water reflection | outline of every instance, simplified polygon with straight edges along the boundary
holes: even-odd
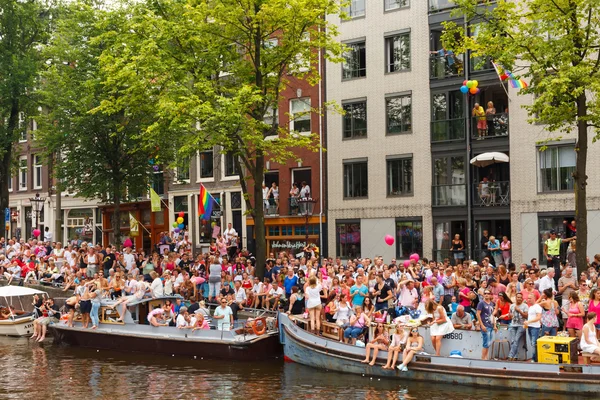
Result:
[[[532,393],[493,391],[452,386],[389,380],[315,370],[293,363],[284,363],[280,360],[258,363],[236,363],[189,358],[168,357],[100,351],[53,345],[48,341],[41,345],[22,339],[0,338],[0,399],[31,399],[58,398],[62,400],[87,398],[114,399],[264,399],[345,399],[456,400],[532,399]],[[559,400],[561,396],[543,395],[546,400]],[[570,396],[570,400],[575,400],[578,396]]]

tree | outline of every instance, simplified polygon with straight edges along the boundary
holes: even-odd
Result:
[[[490,58],[507,69],[530,79],[530,85],[519,94],[533,94],[533,105],[526,106],[531,122],[545,124],[550,132],[577,132],[576,158],[576,168],[573,174],[575,198],[577,231],[577,247],[583,250],[577,252],[577,265],[586,266],[587,232],[587,208],[586,203],[588,136],[591,132],[594,141],[600,137],[600,5],[597,0],[523,0],[516,2],[508,0],[489,1],[471,0],[454,0],[458,7],[457,15],[462,12],[471,25],[477,25],[476,35],[466,36],[463,28],[453,23],[447,23],[443,39],[445,44],[456,52],[471,52],[471,56],[481,56]]]
[[[118,41],[118,35],[103,35],[107,31],[117,33],[125,26],[126,10],[122,9],[103,10],[101,2],[89,1],[68,3],[62,10],[56,33],[44,52],[49,67],[43,72],[39,95],[45,112],[39,126],[38,140],[46,145],[48,156],[59,154],[61,159],[56,165],[54,173],[62,187],[84,198],[98,199],[115,205],[112,220],[116,243],[120,244],[120,205],[123,200],[140,196],[147,191],[152,168],[149,161],[157,158],[158,150],[148,148],[138,134],[153,121],[153,114],[143,103],[136,109],[124,107],[119,102],[119,88],[106,83],[107,79],[99,65],[99,58],[104,49]],[[109,100],[112,107],[99,107]]]
[[[320,48],[329,59],[339,61],[343,46],[334,40],[337,30],[326,22],[325,15],[339,12],[337,2],[332,0],[156,0],[136,5],[132,13],[128,37],[122,39],[128,46],[118,46],[102,55],[103,67],[116,86],[127,87],[128,101],[134,104],[153,100],[159,118],[142,134],[151,143],[176,142],[183,153],[189,154],[219,146],[227,153],[234,155],[240,171],[245,171],[246,176],[240,179],[248,212],[254,218],[258,276],[263,275],[266,249],[262,188],[266,158],[281,162],[295,157],[294,148],[305,146],[318,149],[317,136],[289,132],[288,126],[279,126],[275,117],[282,91],[290,85],[290,73],[302,77],[314,84],[321,78],[317,69]],[[274,135],[278,140],[266,140]]]
[[[13,0],[0,0],[0,209],[4,210],[9,204],[8,182],[12,175],[11,170],[14,145],[21,133],[25,131],[29,118],[33,116],[37,109],[32,94],[37,82],[38,72],[42,63],[39,48],[48,38],[52,28],[52,16],[55,9],[50,1],[38,0],[17,1]]]

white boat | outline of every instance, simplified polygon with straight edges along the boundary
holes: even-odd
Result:
[[[26,287],[18,286],[4,286],[0,288],[0,336],[24,336],[33,334],[33,322],[35,318],[35,311],[33,305],[33,295],[48,296],[45,292]]]

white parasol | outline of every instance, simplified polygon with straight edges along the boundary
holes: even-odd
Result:
[[[470,164],[480,167],[484,167],[492,164],[509,162],[509,158],[506,154],[498,152],[487,152],[478,155],[470,160]]]

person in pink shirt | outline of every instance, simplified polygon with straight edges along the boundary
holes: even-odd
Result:
[[[411,280],[407,279],[408,280],[400,281],[398,285],[400,289],[400,294],[399,298],[401,306],[410,306],[416,308],[418,307],[418,302],[419,300],[418,293],[415,287],[415,282]]]
[[[492,294],[494,304],[498,301],[498,296],[500,292],[506,292],[506,286],[502,284],[497,282],[495,278],[490,278],[488,281],[488,286]]]

